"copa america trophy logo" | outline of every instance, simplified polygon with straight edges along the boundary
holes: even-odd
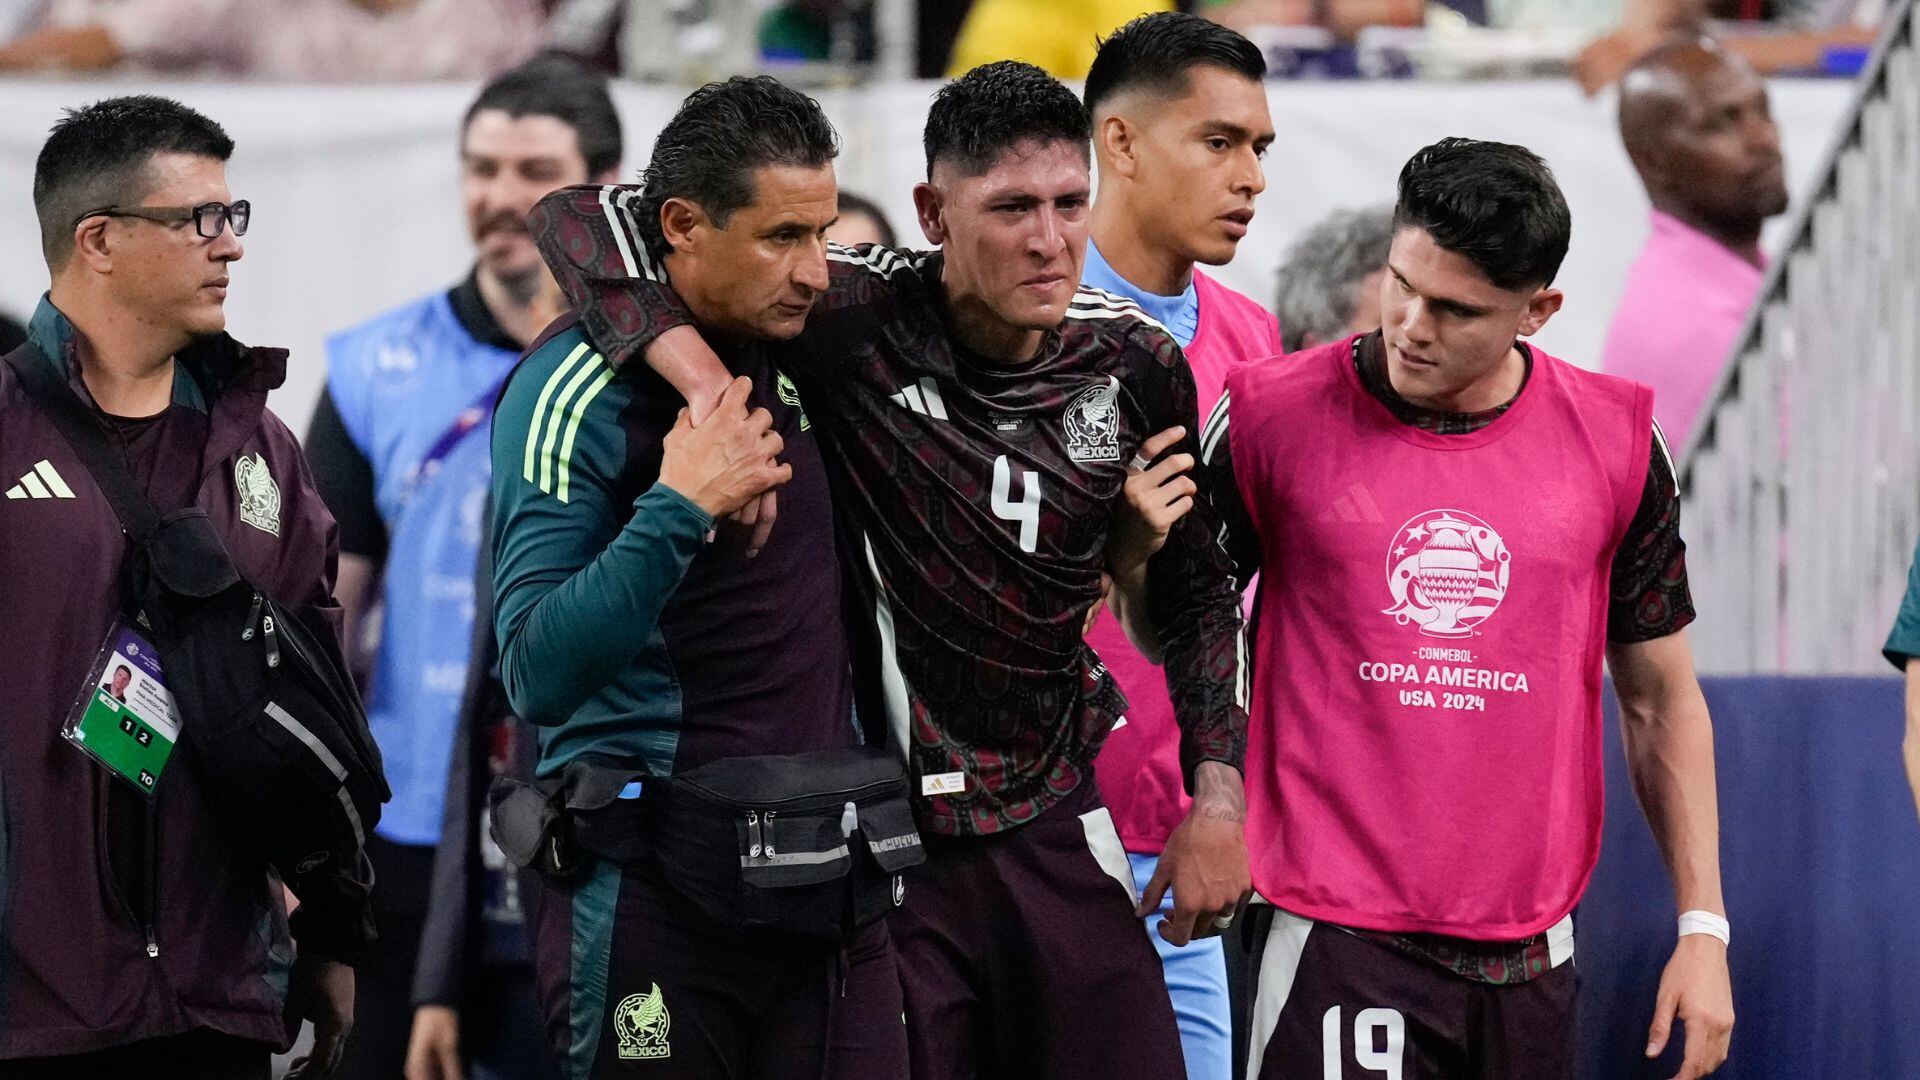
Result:
[[[1508,589],[1511,556],[1501,537],[1481,519],[1457,510],[1429,510],[1408,520],[1393,537],[1387,559],[1388,584],[1395,604],[1383,613],[1395,617],[1400,624],[1415,623],[1422,634],[1444,638],[1467,637],[1498,608]]]

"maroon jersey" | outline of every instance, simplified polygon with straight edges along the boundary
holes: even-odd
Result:
[[[1105,549],[1129,464],[1149,435],[1177,424],[1198,432],[1194,378],[1173,338],[1128,301],[1084,289],[1033,360],[1012,365],[968,354],[946,329],[939,255],[868,247],[831,253],[832,282],[800,338],[774,348],[812,427],[828,447],[854,603],[873,632],[863,679],[920,781],[931,831],[948,834],[993,833],[1032,819],[1091,777],[1093,758],[1126,701],[1081,635],[1086,613],[1100,595]],[[1169,689],[1181,727],[1184,771],[1212,759],[1239,767],[1245,740],[1238,597],[1205,490],[1149,565],[1148,614],[1162,634]],[[611,362],[622,364],[667,329],[692,322],[623,209],[635,188],[580,187],[550,195],[534,213],[534,231],[556,277]]]

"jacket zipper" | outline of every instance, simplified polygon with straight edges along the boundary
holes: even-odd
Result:
[[[158,884],[157,877],[157,851],[159,844],[159,818],[156,807],[150,801],[145,807],[148,825],[145,858],[144,907],[144,928],[146,939],[146,953],[149,959],[157,960],[159,953],[155,928]]]

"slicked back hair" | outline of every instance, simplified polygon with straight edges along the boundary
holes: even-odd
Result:
[[[51,271],[59,271],[72,255],[74,227],[81,214],[108,206],[138,204],[152,191],[151,161],[156,155],[174,153],[228,160],[235,145],[219,124],[175,100],[151,95],[134,95],[106,99],[68,111],[53,127],[37,158],[32,190],[44,257]]]
[[[1101,104],[1122,93],[1139,89],[1167,99],[1187,93],[1192,69],[1207,64],[1260,83],[1268,71],[1260,49],[1238,32],[1207,19],[1179,12],[1159,12],[1138,17],[1102,41],[1085,83],[1083,99],[1090,113],[1097,114]]]
[[[936,163],[945,161],[973,177],[989,170],[1007,150],[1023,142],[1049,143],[1059,141],[1073,142],[1090,162],[1091,119],[1084,105],[1065,85],[1036,66],[1018,61],[1000,61],[979,66],[941,88],[933,100],[923,138],[930,177]]]
[[[1400,173],[1394,219],[1395,232],[1412,226],[1425,230],[1440,247],[1468,259],[1497,287],[1510,290],[1551,285],[1570,244],[1571,216],[1563,195],[1550,169],[1540,157],[1522,146],[1455,137],[1444,139],[1416,152]]]
[[[589,175],[599,177],[617,170],[623,153],[622,127],[604,78],[573,58],[559,53],[541,54],[498,76],[485,85],[464,116],[461,128],[463,136],[479,111],[498,110],[513,119],[529,116],[548,116],[567,124],[574,132]]]
[[[755,202],[754,173],[764,166],[819,168],[833,162],[839,151],[838,135],[816,101],[769,76],[739,77],[705,85],[689,95],[655,141],[651,160],[642,177],[643,194],[638,204],[638,225],[656,256],[669,253],[659,225],[659,209],[669,198],[682,198],[699,206],[717,227],[724,228],[733,213]]]

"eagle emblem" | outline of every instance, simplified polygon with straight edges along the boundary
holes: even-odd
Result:
[[[618,1003],[613,1016],[618,1044],[618,1056],[623,1059],[644,1059],[669,1057],[671,1053],[669,1043],[670,1015],[661,990],[657,984],[651,984],[649,992],[632,994]]]
[[[281,495],[262,455],[257,454],[240,456],[235,467],[235,480],[240,518],[243,523],[277,537],[280,532]]]

